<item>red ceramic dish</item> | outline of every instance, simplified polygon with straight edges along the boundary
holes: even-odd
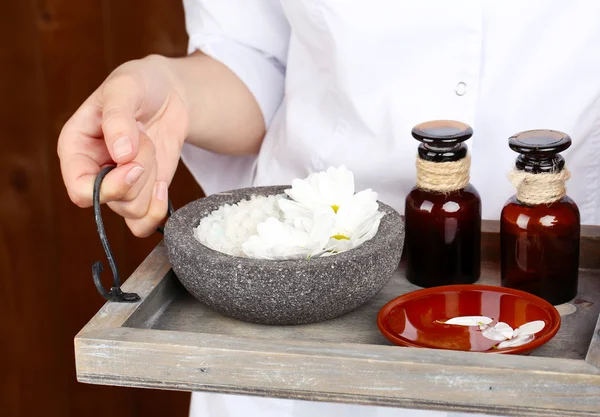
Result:
[[[455,350],[519,354],[527,353],[547,343],[559,330],[561,321],[560,314],[551,304],[540,298],[531,294],[509,288],[473,284],[442,286],[419,290],[402,295],[387,303],[379,312],[377,322],[379,329],[386,338],[393,343],[401,346],[420,347]],[[478,327],[471,327],[443,324],[446,320],[461,316],[485,316],[506,323],[515,329],[528,322],[542,320],[546,324],[543,330],[536,334],[534,340],[524,345],[499,349],[492,348],[499,342],[485,338]]]

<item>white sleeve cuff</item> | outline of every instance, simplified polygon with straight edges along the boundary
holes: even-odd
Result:
[[[189,53],[199,50],[224,64],[242,80],[254,96],[263,114],[265,125],[268,127],[281,104],[284,94],[285,70],[276,61],[257,50],[234,41],[218,36],[198,34],[190,37],[188,49]]]

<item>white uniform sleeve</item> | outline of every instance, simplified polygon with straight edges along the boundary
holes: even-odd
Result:
[[[262,111],[267,128],[283,100],[286,62],[290,33],[290,29],[279,0],[184,0],[184,7],[186,15],[186,26],[189,37],[188,53],[199,50],[224,64],[231,70],[245,83],[256,99]],[[243,157],[218,154],[206,151],[186,143],[182,151],[182,158],[207,195],[224,190],[243,187],[251,185],[255,165],[256,157]]]

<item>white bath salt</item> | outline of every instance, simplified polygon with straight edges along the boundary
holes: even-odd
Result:
[[[214,211],[202,219],[198,227],[194,228],[194,236],[199,242],[212,249],[230,255],[242,257],[247,257],[241,249],[242,245],[249,237],[257,234],[257,225],[271,218],[283,220],[283,214],[279,207],[278,202],[285,195],[275,196],[253,196],[248,200],[244,200],[232,205],[227,204]]]

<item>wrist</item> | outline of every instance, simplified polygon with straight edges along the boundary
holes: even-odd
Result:
[[[204,149],[217,153],[246,155],[258,153],[265,131],[264,118],[254,96],[240,78],[224,64],[201,52],[196,52],[185,57],[178,58],[152,57],[165,72],[172,90],[172,95],[179,97],[187,117],[185,141]]]
[[[216,61],[199,51],[183,57],[171,58],[163,58],[162,65],[168,68],[169,78],[174,91],[181,100],[186,110],[188,119],[189,120],[185,139],[200,147],[204,147],[208,132],[214,130],[215,119],[214,114],[215,84],[218,84],[219,78],[215,71]]]
[[[183,109],[184,113],[183,118],[185,126],[185,135],[180,140],[182,145],[189,133],[192,108],[190,98],[188,95],[189,88],[185,88],[185,82],[184,73],[180,67],[182,63],[187,57],[183,58],[172,58],[159,55],[150,55],[143,59],[148,62],[151,67],[155,68],[158,73],[166,82],[168,86],[168,96],[167,100],[170,102],[175,101],[179,102]]]

